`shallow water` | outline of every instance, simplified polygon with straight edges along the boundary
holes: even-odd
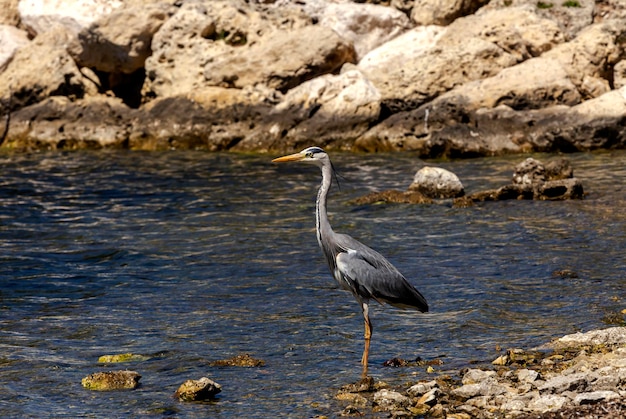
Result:
[[[333,398],[339,386],[359,379],[363,320],[353,296],[336,288],[318,250],[314,230],[314,201],[320,176],[317,168],[304,165],[272,165],[270,156],[201,153],[79,152],[0,155],[0,395],[0,417],[289,417],[336,416],[345,406]],[[396,386],[429,377],[424,367],[386,368],[381,363],[393,357],[444,361],[435,370],[453,373],[470,362],[488,363],[500,354],[495,347],[534,347],[564,334],[606,326],[602,318],[626,308],[626,151],[568,155],[587,193],[586,200],[559,202],[506,201],[459,209],[443,204],[353,206],[348,201],[372,190],[405,189],[423,162],[409,155],[369,155],[335,154],[333,160],[342,177],[331,195],[329,209],[335,230],[350,234],[385,254],[428,299],[432,312],[423,314],[372,305],[373,333],[370,374]],[[509,183],[512,168],[523,156],[435,163],[458,173],[469,193]],[[98,393],[82,389],[80,380],[92,372],[127,368],[140,372],[142,385],[135,391]],[[224,386],[217,400],[205,403],[180,403],[171,396],[183,381],[207,376]],[[244,353],[266,361],[262,368],[212,367],[211,362]],[[100,355],[127,352],[153,356],[147,361],[113,365],[97,364]],[[554,276],[553,271],[567,269],[578,273],[577,279]]]

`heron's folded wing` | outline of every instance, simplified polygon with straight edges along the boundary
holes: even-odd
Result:
[[[349,282],[353,293],[365,299],[372,298],[380,302],[385,302],[400,308],[412,308],[427,312],[428,306],[425,299],[404,277],[398,270],[381,255],[373,251],[349,250],[339,253],[336,258],[338,269],[344,279]]]

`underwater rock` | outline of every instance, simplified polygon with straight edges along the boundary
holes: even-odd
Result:
[[[429,204],[433,202],[432,199],[427,197],[418,191],[409,191],[387,190],[386,191],[374,192],[368,194],[351,201],[352,204],[357,205],[365,205],[383,203],[398,203],[421,204]]]
[[[139,361],[144,361],[150,358],[149,356],[135,354],[129,353],[123,353],[125,354],[103,355],[98,358],[98,363],[117,363]]]
[[[231,358],[222,360],[218,360],[210,363],[210,366],[224,366],[247,367],[260,367],[265,366],[265,362],[262,360],[253,358],[248,354],[243,354],[241,355],[237,355]]]
[[[86,389],[98,391],[123,390],[134,389],[138,387],[141,375],[134,371],[122,370],[124,371],[113,371],[93,373],[82,379],[81,383]]]
[[[175,393],[175,397],[182,401],[199,401],[214,398],[217,394],[221,392],[221,385],[206,377],[203,377],[197,380],[187,380],[181,385]]]

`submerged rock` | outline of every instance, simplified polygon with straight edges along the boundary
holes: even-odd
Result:
[[[265,365],[265,362],[262,360],[253,358],[248,354],[243,354],[241,355],[237,355],[231,358],[222,360],[215,361],[210,363],[211,366],[225,366],[248,367],[261,367]]]
[[[98,363],[116,363],[127,362],[140,361],[144,361],[150,358],[149,356],[135,354],[129,353],[125,353],[123,354],[105,355],[98,357]]]
[[[124,371],[113,371],[93,373],[82,379],[81,383],[84,388],[91,390],[100,391],[123,390],[134,389],[138,387],[141,375],[134,371],[122,370]]]
[[[203,377],[197,380],[187,380],[181,385],[175,393],[175,397],[182,401],[199,401],[214,398],[217,394],[221,392],[221,385],[206,377]]]
[[[386,191],[374,192],[358,198],[352,201],[353,204],[358,205],[362,205],[382,203],[398,203],[421,204],[429,204],[433,202],[431,198],[427,197],[418,191],[409,191],[387,190]]]

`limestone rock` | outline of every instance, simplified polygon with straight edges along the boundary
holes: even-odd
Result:
[[[116,98],[95,97],[73,102],[64,97],[54,96],[34,105],[26,107],[12,114],[10,130],[3,146],[10,148],[27,150],[38,149],[52,150],[59,149],[91,148],[95,149],[117,147],[125,147],[127,139],[132,131],[133,121],[136,111],[128,108]]]
[[[288,33],[311,24],[310,18],[295,7],[271,7],[260,10],[253,3],[240,0],[200,0],[191,2],[184,2],[172,16],[166,20],[153,37],[152,46],[152,55],[145,60],[146,80],[142,90],[145,102],[157,97],[185,95],[200,87],[206,87],[207,81],[204,76],[207,63],[217,60],[221,62],[230,61],[235,67],[230,69],[216,68],[228,79],[230,72],[237,72],[240,65],[236,60],[248,61],[248,49],[255,45],[253,51],[258,49],[260,44],[287,42]],[[304,40],[304,45],[300,45],[300,51],[310,44],[309,40]],[[292,51],[284,50],[285,61]],[[266,61],[262,64],[274,64]],[[293,64],[298,61],[294,57]]]
[[[588,387],[589,383],[588,382],[591,378],[590,374],[584,373],[580,373],[563,376],[556,376],[548,380],[542,385],[539,388],[540,391],[550,393],[561,393],[568,391],[584,392]]]
[[[614,67],[614,85],[615,89],[619,89],[626,86],[626,59],[623,59],[617,63]]]
[[[354,47],[357,61],[370,51],[394,38],[410,28],[410,23],[407,15],[394,8],[371,4],[361,4],[348,2],[344,3],[338,3],[322,1],[308,1],[303,7],[304,12],[316,20],[321,25],[328,27],[337,33],[344,39],[352,43]]]
[[[283,92],[317,76],[335,71],[345,63],[354,62],[355,54],[352,45],[344,41],[333,31],[322,26],[315,25],[296,29],[270,37],[267,37],[255,44],[227,51],[223,54],[209,58],[204,68],[204,75],[207,83],[211,85],[240,88],[260,83]],[[316,40],[312,45],[311,40]]]
[[[419,25],[426,25],[433,24],[444,25],[448,24],[458,17],[472,13],[490,1],[488,0],[422,0],[416,2],[411,12],[411,17],[412,21]]]
[[[514,57],[492,43],[477,37],[468,37],[463,43],[441,37],[445,30],[435,27],[418,27],[390,41],[366,55],[357,66],[380,91],[383,104],[390,112],[398,112],[409,109],[415,109],[420,105],[453,88],[469,81],[485,78],[496,74],[504,68],[514,65],[516,61]]]
[[[438,388],[438,383],[434,380],[431,381],[420,383],[414,385],[407,389],[407,393],[411,396],[415,397],[416,396],[420,396],[430,391],[435,388]]]
[[[574,404],[579,405],[597,403],[601,401],[617,399],[621,398],[620,394],[614,391],[595,391],[591,392],[577,394],[574,398]]]
[[[475,14],[462,17],[457,19],[448,26],[445,37],[461,41],[474,36],[493,43],[515,57],[517,61],[521,62],[530,58],[539,56],[565,41],[565,37],[555,20],[544,18],[535,13],[536,7],[532,6],[514,6],[497,9],[486,8],[480,10]]]
[[[606,329],[589,331],[585,333],[580,332],[564,336],[558,339],[551,344],[552,347],[580,347],[590,345],[605,345],[626,344],[626,327],[612,327]]]
[[[376,405],[385,410],[396,410],[400,408],[406,407],[410,404],[410,399],[398,392],[386,389],[383,389],[376,392],[373,396],[373,401]]]
[[[556,395],[544,395],[530,401],[528,408],[532,411],[536,411],[540,413],[543,413],[552,411],[556,411],[563,407],[569,400],[567,397]]]
[[[89,67],[104,72],[129,74],[143,68],[146,59],[152,52],[151,47],[152,37],[173,11],[169,4],[157,2],[118,8],[79,32],[76,40],[71,47],[71,52],[77,63],[81,66]]]
[[[505,9],[519,7],[525,7],[530,9],[543,18],[550,20],[556,23],[568,39],[575,37],[583,28],[591,24],[596,11],[594,10],[596,5],[594,0],[579,0],[574,4],[556,1],[546,1],[539,3],[535,0],[492,0],[478,12],[494,9]]]
[[[453,173],[442,168],[425,166],[416,173],[413,181],[408,190],[420,192],[426,196],[432,198],[456,198],[464,195],[464,189],[462,184],[458,177]]]
[[[123,5],[123,0],[29,0],[19,2],[19,13],[22,24],[35,34],[39,34],[62,27],[73,33],[77,33],[82,29],[87,27],[103,16],[104,16]]]
[[[558,46],[545,53],[542,57],[548,59],[556,59],[568,73],[568,77],[577,87],[584,98],[591,98],[600,96],[610,90],[606,75],[610,68],[620,60],[622,48],[619,40],[624,35],[624,21],[612,21],[607,23],[595,24],[587,27],[578,34],[576,38],[571,41]]]
[[[122,370],[124,371],[114,371],[93,373],[82,379],[81,383],[86,389],[100,391],[123,390],[134,389],[138,387],[141,375],[134,371]]]
[[[370,124],[378,118],[380,111],[380,95],[377,89],[357,69],[351,69],[338,75],[324,75],[303,83],[289,91],[278,105],[273,109],[272,114],[276,116],[282,115],[282,123],[276,123],[270,130],[270,134],[283,136],[282,142],[294,149],[300,148],[307,144],[316,144],[323,145],[332,140],[342,140],[342,143],[350,143],[351,139],[356,138],[367,130]]]
[[[69,54],[56,40],[60,38],[65,38],[67,34],[64,30],[60,29],[53,34],[49,33],[44,36],[40,37],[17,50],[3,72],[0,73],[0,98],[3,103],[11,103],[13,110],[36,103],[54,95],[62,95],[73,100],[84,97],[89,92],[93,92],[93,83],[84,77]]]
[[[29,43],[28,36],[26,32],[15,27],[7,25],[0,24],[0,71],[2,71],[4,67],[13,57],[15,53],[19,48],[23,47]]]
[[[490,377],[492,377],[496,375],[495,371],[486,371],[478,369],[470,369],[463,375],[462,382],[464,384],[475,384],[483,381]]]
[[[221,392],[221,385],[206,377],[203,377],[197,380],[187,380],[181,385],[175,393],[175,396],[182,401],[199,401],[214,398],[217,394]]]
[[[537,160],[529,157],[521,163],[515,166],[512,181],[513,185],[520,185],[522,188],[531,190],[536,185],[540,183],[544,183],[546,180],[544,164]]]
[[[18,7],[19,0],[5,0],[3,3],[3,7],[0,11],[0,25],[6,25],[15,27],[19,24],[20,20],[19,16]]]

